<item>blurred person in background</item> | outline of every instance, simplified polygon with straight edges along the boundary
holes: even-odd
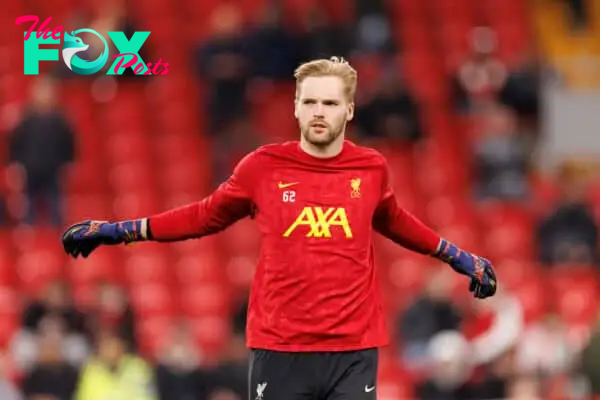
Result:
[[[63,359],[71,365],[78,368],[86,359],[90,353],[90,344],[86,337],[80,334],[69,332],[65,323],[64,319],[57,315],[47,315],[40,321],[36,332],[32,332],[24,329],[16,333],[12,339],[11,344],[11,352],[17,365],[21,371],[28,372],[35,368],[35,364],[39,358],[42,351],[41,344],[45,344],[48,342],[41,342],[39,338],[48,338],[55,344]]]
[[[474,160],[473,171],[475,178],[475,190],[478,198],[482,200],[524,200],[529,192],[529,153],[525,139],[519,130],[516,117],[510,109],[493,103],[486,106],[482,114],[483,127],[473,145]]]
[[[211,375],[201,368],[202,356],[192,338],[189,326],[183,322],[179,322],[174,325],[170,335],[158,356],[155,374],[159,400],[194,400],[207,398],[211,382]]]
[[[248,362],[250,355],[249,351],[246,346],[246,331],[248,300],[248,295],[242,296],[243,301],[238,302],[231,317],[232,334],[227,352],[220,363],[214,371],[214,386],[212,390],[211,400],[218,400],[221,396],[225,400],[229,397],[233,400],[241,400],[247,398],[248,384]]]
[[[38,343],[38,354],[36,362],[31,371],[24,377],[22,385],[24,392],[29,399],[60,400],[71,400],[75,392],[79,371],[65,359],[61,350],[63,346],[61,338],[56,336],[42,334],[37,337]]]
[[[220,393],[225,393],[234,394],[240,400],[247,398],[249,385],[248,376],[248,363],[250,355],[250,351],[246,346],[245,335],[238,333],[233,333],[230,340],[227,350],[214,372],[214,378],[212,392],[213,396]]]
[[[560,0],[564,5],[568,13],[568,19],[570,23],[572,28],[575,32],[579,32],[585,30],[589,25],[590,20],[589,17],[589,11],[588,7],[591,2],[587,2],[584,0]]]
[[[429,378],[417,385],[416,396],[419,400],[463,400],[476,399],[476,392],[474,387],[468,383],[472,373],[469,357],[470,351],[469,343],[463,335],[456,331],[443,331],[435,334],[427,347]]]
[[[129,351],[134,351],[138,348],[135,334],[135,320],[132,308],[128,301],[125,291],[121,286],[108,282],[104,282],[98,285],[98,292],[97,304],[88,313],[92,335],[104,329],[113,329],[126,343]]]
[[[338,54],[343,57],[347,57],[350,53],[352,48],[351,43],[350,36],[345,28],[333,23],[323,8],[315,3],[302,18],[302,29],[300,34],[301,60],[304,61],[316,58],[321,58],[330,54]]]
[[[579,368],[580,366],[580,371],[587,381],[589,388],[590,395],[594,397],[594,399],[600,398],[600,309],[597,314],[594,326],[589,340],[582,350]]]
[[[541,384],[535,375],[518,375],[512,380],[508,386],[507,395],[506,400],[541,400],[544,398]]]
[[[537,52],[532,49],[525,52],[516,67],[511,68],[509,72],[504,86],[501,90],[499,96],[499,101],[503,104],[512,109],[522,121],[527,123],[524,125],[536,130],[540,109],[540,103],[541,69],[542,67],[540,57]]]
[[[243,30],[241,13],[235,4],[222,4],[212,14],[210,20],[212,31],[210,38],[202,43],[196,54],[196,63],[200,78],[205,86],[206,113],[208,120],[207,132],[212,144],[214,183],[219,184],[229,169],[229,148],[233,142],[231,137],[233,129],[242,121],[249,118],[249,105],[247,93],[252,76],[252,60],[245,45],[247,41]]]
[[[19,387],[15,383],[15,378],[13,374],[12,368],[9,367],[9,357],[6,351],[2,351],[0,354],[0,399],[5,400],[26,400],[22,393]]]
[[[526,375],[535,375],[543,377],[550,377],[565,373],[571,372],[576,365],[577,357],[577,350],[572,343],[568,339],[566,327],[560,317],[554,313],[549,313],[539,322],[532,325],[527,328],[521,337],[516,349],[516,367],[519,374]]]
[[[393,68],[389,68],[380,75],[378,90],[374,96],[356,109],[356,127],[358,135],[362,141],[378,140],[391,141],[401,145],[417,142],[423,136],[418,104],[408,91],[404,85],[403,77]]]
[[[291,81],[291,77],[295,68],[301,61],[299,56],[300,52],[299,47],[300,43],[299,38],[285,26],[283,19],[283,12],[281,4],[271,2],[264,5],[257,22],[247,34],[246,52],[252,55],[252,78],[263,78],[267,80],[284,81]]]
[[[426,366],[427,362],[429,341],[438,333],[444,331],[458,331],[462,321],[461,313],[452,302],[452,291],[453,280],[448,270],[440,270],[432,275],[427,283],[421,296],[416,299],[398,319],[398,332],[400,336],[398,340],[403,349],[403,361],[408,363],[410,367],[421,369]]]
[[[24,308],[22,327],[34,333],[38,332],[40,323],[46,316],[53,316],[61,319],[68,333],[79,334],[86,334],[86,316],[74,306],[70,291],[70,288],[66,282],[58,280],[48,283],[39,299],[34,300]]]
[[[593,216],[587,197],[587,192],[589,180],[588,165],[582,161],[566,160],[559,169],[557,180],[560,198],[557,206],[552,213],[542,220],[538,227],[537,236],[540,262],[546,265],[569,264],[591,264],[599,265],[598,250],[598,226]]]
[[[109,329],[103,329],[98,336],[96,355],[88,360],[81,372],[74,400],[159,400],[156,391],[152,367],[140,357],[127,351],[127,342],[115,332]]]
[[[470,39],[471,43],[471,53],[460,66],[452,81],[455,105],[458,110],[465,113],[477,112],[480,106],[491,101],[496,101],[499,91],[504,87],[507,77],[507,68],[495,55],[497,47],[497,37],[495,32],[487,27],[477,27],[472,30]]]
[[[18,170],[24,182],[26,201],[26,212],[21,222],[31,225],[37,224],[41,221],[38,214],[40,202],[45,202],[49,208],[50,222],[55,227],[63,226],[63,182],[65,169],[75,158],[75,134],[64,114],[57,106],[58,95],[55,81],[47,76],[40,76],[35,81],[30,93],[30,99],[23,117],[11,134],[9,140],[9,159],[12,169]]]
[[[354,0],[352,6],[354,7],[355,23],[355,38],[353,50],[360,53],[371,53],[393,55],[397,47],[392,37],[392,25],[386,7],[386,2],[381,0]]]

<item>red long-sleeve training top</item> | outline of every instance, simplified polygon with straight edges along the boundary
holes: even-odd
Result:
[[[434,254],[441,239],[438,235],[398,205],[389,182],[387,161],[379,152],[346,141],[340,154],[330,158],[313,157],[302,150],[297,141],[283,143],[264,146],[246,156],[236,167],[231,177],[209,196],[198,202],[149,217],[149,225],[153,240],[170,241],[201,237],[219,232],[241,219],[250,216],[255,218],[262,240],[258,264],[251,289],[248,314],[247,343],[249,347],[286,351],[343,351],[383,346],[389,342],[373,255],[373,231],[378,232],[402,246],[423,254]]]

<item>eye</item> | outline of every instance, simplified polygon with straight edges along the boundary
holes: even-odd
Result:
[[[315,102],[314,100],[310,99],[305,99],[303,102],[303,104],[314,104]]]

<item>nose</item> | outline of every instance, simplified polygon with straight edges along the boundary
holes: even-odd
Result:
[[[314,117],[323,117],[324,115],[324,107],[321,103],[317,103],[315,107],[314,108]]]

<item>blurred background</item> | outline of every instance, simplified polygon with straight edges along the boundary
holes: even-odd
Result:
[[[241,156],[264,143],[299,138],[293,115],[294,67],[316,57],[345,56],[359,72],[357,114],[348,134],[352,140],[377,148],[390,159],[397,196],[405,207],[458,245],[491,259],[497,267],[501,289],[495,298],[478,303],[469,297],[466,280],[438,262],[408,252],[378,237],[377,264],[385,294],[393,345],[382,350],[378,399],[589,399],[600,395],[600,320],[598,290],[600,198],[598,117],[600,109],[600,2],[595,0],[214,0],[4,0],[0,20],[0,153],[3,157],[0,185],[0,399],[77,400],[237,400],[246,399],[245,306],[259,246],[253,221],[241,221],[224,233],[195,241],[102,248],[87,260],[67,260],[60,247],[60,234],[66,225],[87,218],[115,220],[141,217],[203,198],[224,179]],[[145,62],[168,62],[171,69],[166,75],[140,76],[75,75],[61,61],[40,63],[40,76],[23,75],[23,33],[30,25],[15,26],[16,17],[29,14],[53,18],[47,27],[90,28],[104,35],[108,31],[152,31],[140,53]],[[89,59],[98,57],[100,40],[82,33]]]

